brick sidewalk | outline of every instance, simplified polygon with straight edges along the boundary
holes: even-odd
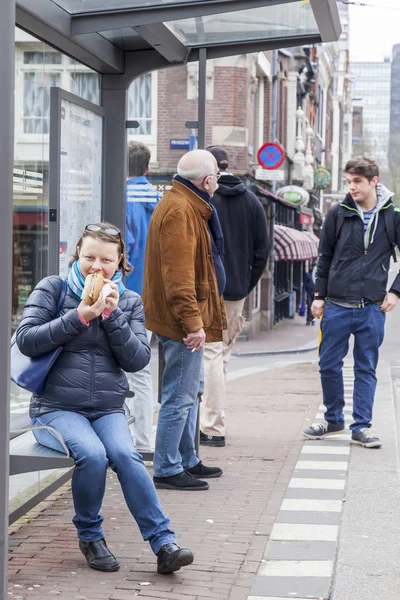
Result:
[[[77,546],[75,529],[71,522],[73,514],[71,494],[68,486],[11,528],[10,543],[9,598],[20,600],[59,597],[63,600],[131,600],[135,595],[151,600],[192,600],[206,598],[245,600],[249,595],[255,575],[262,560],[269,534],[302,445],[301,429],[305,418],[312,419],[321,400],[317,366],[308,364],[298,365],[267,371],[233,381],[228,384],[229,405],[227,409],[228,445],[221,449],[202,448],[202,458],[206,464],[221,466],[225,472],[221,479],[210,481],[210,491],[194,493],[159,491],[163,506],[177,532],[180,545],[189,547],[195,552],[195,564],[171,576],[157,576],[155,558],[146,542],[142,541],[137,528],[126,507],[117,478],[111,472],[103,508],[105,530],[109,546],[121,561],[121,571],[111,574],[99,573],[88,568]]]

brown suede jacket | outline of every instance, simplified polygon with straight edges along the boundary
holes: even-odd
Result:
[[[223,300],[218,293],[218,287],[213,263],[211,241],[207,226],[212,210],[208,203],[183,184],[174,180],[172,184],[172,189],[165,194],[154,211],[150,224],[147,241],[143,290],[143,299],[147,329],[180,342],[188,334],[204,328],[207,342],[221,341],[226,324],[226,318]]]

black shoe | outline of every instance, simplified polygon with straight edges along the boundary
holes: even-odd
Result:
[[[203,445],[214,447],[224,447],[225,445],[225,436],[215,436],[207,435],[200,431],[200,444]]]
[[[105,539],[103,539],[93,542],[85,542],[79,539],[79,548],[85,557],[89,567],[96,570],[110,572],[119,570],[120,566],[114,555],[108,550]]]
[[[209,489],[209,485],[207,482],[198,480],[187,472],[183,470],[183,472],[173,476],[167,477],[153,477],[154,484],[157,489],[168,489],[188,491],[196,491],[205,490]]]
[[[313,425],[307,429],[303,431],[303,436],[307,439],[317,439],[315,440],[323,439],[327,437],[332,435],[339,434],[345,431],[345,427],[344,423],[329,423],[325,421],[318,424]]]
[[[193,477],[197,479],[203,478],[207,479],[208,478],[215,478],[220,477],[223,473],[222,469],[215,467],[207,467],[200,461],[197,465],[189,469],[186,469],[186,473],[190,474]]]
[[[357,431],[352,431],[352,436],[351,443],[360,445],[367,448],[380,448],[382,445],[380,439],[372,434],[371,430],[368,428],[364,428]]]
[[[191,551],[185,548],[180,548],[175,544],[170,543],[162,546],[157,555],[157,572],[160,574],[165,574],[177,571],[182,567],[187,566],[193,563],[194,557]]]

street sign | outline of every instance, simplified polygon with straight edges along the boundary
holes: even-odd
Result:
[[[189,140],[186,138],[181,138],[179,139],[170,139],[170,149],[188,150],[189,148]]]
[[[262,168],[257,168],[255,172],[255,176],[256,180],[265,181],[283,181],[285,178],[285,170],[266,170]]]
[[[258,152],[257,157],[258,162],[263,169],[269,170],[273,170],[277,169],[284,163],[285,159],[285,152],[283,148],[278,144],[271,142],[269,142],[261,146]]]

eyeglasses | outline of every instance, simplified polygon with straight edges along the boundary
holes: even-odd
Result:
[[[120,236],[121,233],[119,229],[115,227],[104,227],[100,225],[94,224],[87,224],[85,228],[86,231],[95,232],[103,231],[108,234],[111,235],[116,236]]]
[[[207,175],[206,177],[215,177],[217,181],[220,179],[221,175],[222,174],[218,171],[216,175],[215,173]]]

